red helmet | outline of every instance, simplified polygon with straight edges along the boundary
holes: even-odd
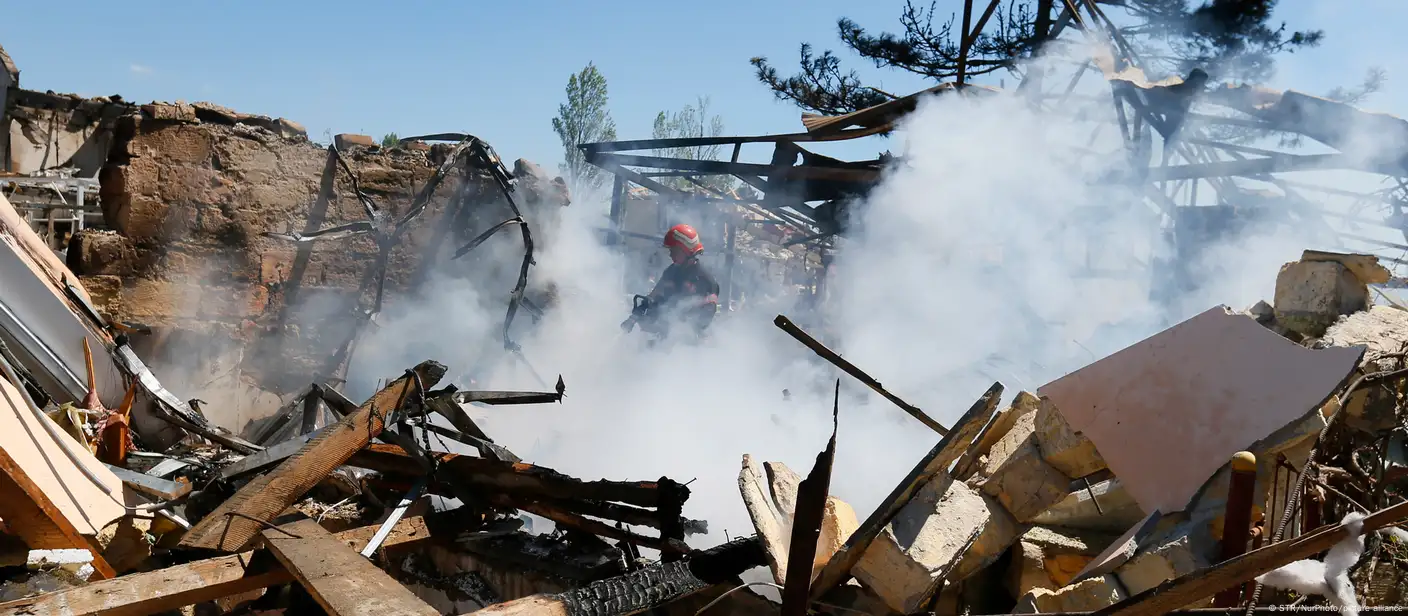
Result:
[[[694,255],[702,252],[703,246],[698,233],[692,226],[685,224],[679,224],[672,227],[665,235],[662,246],[681,249],[685,255]]]

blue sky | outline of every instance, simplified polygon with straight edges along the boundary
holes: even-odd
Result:
[[[763,54],[785,69],[795,65],[798,42],[810,41],[818,48],[838,48],[834,21],[844,15],[871,29],[895,29],[902,1],[860,2],[836,0],[686,3],[621,0],[610,2],[369,2],[361,0],[284,2],[254,1],[235,3],[8,2],[0,22],[0,42],[20,67],[22,87],[92,95],[121,94],[129,100],[209,100],[243,112],[285,117],[304,124],[315,141],[330,133],[402,134],[467,131],[488,139],[506,159],[528,158],[552,168],[561,160],[561,147],[550,125],[569,75],[593,60],[609,79],[612,112],[621,138],[647,138],[656,112],[677,109],[706,94],[731,135],[800,131],[798,109],[776,100],[755,80],[747,59]],[[1408,17],[1408,2],[1397,0],[1282,0],[1277,14],[1293,28],[1320,27],[1328,34],[1322,47],[1284,58],[1276,84],[1319,94],[1337,85],[1357,83],[1367,68],[1377,64],[1388,69],[1389,85],[1365,106],[1408,115],[1408,87],[1396,66],[1408,47],[1399,27]],[[879,88],[898,93],[926,87],[924,82],[899,72],[878,71],[857,63]],[[871,140],[827,151],[842,156],[872,156],[888,144]],[[962,10],[959,1],[940,1],[940,9]]]

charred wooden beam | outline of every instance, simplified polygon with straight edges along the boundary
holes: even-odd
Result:
[[[582,144],[577,146],[586,154],[626,151],[664,149],[680,147],[694,147],[714,145],[739,145],[747,143],[806,142],[820,142],[846,140],[874,133],[872,131],[861,129],[821,135],[810,133],[800,133],[754,136],[712,137],[698,137],[617,141]]]
[[[659,486],[657,482],[583,481],[547,468],[524,463],[508,463],[452,454],[437,454],[443,472],[454,473],[464,478],[473,485],[514,492],[549,495],[560,498],[613,501],[645,507],[657,507],[659,503]],[[414,461],[400,452],[399,448],[390,445],[372,444],[352,456],[350,462],[369,469],[402,474],[418,473]]]
[[[1148,169],[1143,179],[1150,182],[1154,182],[1263,174],[1311,170],[1354,169],[1362,166],[1343,154],[1319,154],[1315,155],[1283,155],[1256,159],[1189,164]],[[1383,170],[1391,175],[1398,175],[1403,171]],[[1376,169],[1365,170],[1380,171]]]
[[[661,563],[616,577],[598,581],[566,593],[535,595],[491,606],[475,613],[485,616],[529,615],[540,616],[620,616],[642,613],[704,590],[716,584],[735,581],[743,572],[764,564],[763,550],[756,540],[751,537],[732,541],[711,549],[693,553],[686,558],[675,562]]]
[[[397,412],[419,389],[431,387],[445,375],[446,367],[434,361],[425,361],[386,387],[350,415],[309,441],[297,454],[281,463],[278,468],[249,482],[186,533],[179,545],[187,548],[214,549],[230,552],[241,550],[256,537],[262,526],[286,509],[381,432],[389,415]]]
[[[813,469],[798,487],[788,561],[788,567],[783,593],[782,616],[805,616],[808,611],[811,576],[828,499],[830,481],[834,459],[838,424],[840,379],[837,379],[833,409],[833,431],[826,449],[817,456]]]
[[[775,325],[821,357],[849,375],[855,378],[942,436],[948,434],[948,430],[917,407],[911,405],[885,389],[881,383],[812,337],[793,323],[783,315],[778,315],[775,320]]]
[[[563,396],[562,392],[525,392],[503,391],[462,391],[453,394],[454,401],[461,404],[478,403],[493,405],[512,405],[560,403]]]
[[[608,153],[594,153],[587,156],[592,164],[613,163],[624,166],[690,171],[714,175],[731,175],[737,173],[766,176],[774,170],[770,165],[751,163],[739,163],[698,159],[685,159],[643,155]]]
[[[304,401],[311,396],[318,397],[317,385],[312,385],[302,390],[297,396],[279,409],[278,414],[264,424],[253,437],[253,442],[262,446],[266,445],[268,440],[293,418],[302,412]]]
[[[665,525],[662,521],[663,513],[648,509],[602,501],[554,499],[546,497],[526,497],[507,493],[505,497],[516,503],[542,502],[558,509],[586,516],[621,522],[625,524],[648,527],[662,530]],[[700,534],[708,534],[708,521],[693,520],[677,516],[678,523],[683,535]]]
[[[488,500],[496,506],[520,509],[551,520],[559,526],[658,550],[667,556],[687,553],[691,548],[680,539],[667,536],[655,538],[635,533],[555,507],[542,501],[517,502],[507,494],[497,493],[488,496]]]
[[[192,486],[188,481],[174,481],[133,471],[123,467],[106,464],[104,465],[127,486],[138,492],[162,501],[175,500],[191,492]]]

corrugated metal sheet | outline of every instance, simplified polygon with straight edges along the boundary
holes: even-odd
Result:
[[[4,197],[0,195],[0,290],[0,335],[51,395],[61,401],[78,401],[86,392],[86,372],[82,341],[86,337],[93,352],[99,395],[105,406],[117,407],[125,392],[124,382],[110,355],[104,350],[112,345],[112,339],[80,314],[79,308],[65,295],[65,279],[83,299],[87,297],[78,280],[23,220]]]

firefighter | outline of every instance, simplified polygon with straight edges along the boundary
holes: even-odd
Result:
[[[622,329],[628,332],[642,319],[650,321],[643,326],[665,335],[671,321],[682,321],[700,335],[707,329],[717,312],[719,285],[698,260],[703,248],[698,232],[690,225],[678,224],[665,233],[662,245],[668,249],[672,262],[661,275],[646,300],[644,313],[634,313],[622,323]]]

